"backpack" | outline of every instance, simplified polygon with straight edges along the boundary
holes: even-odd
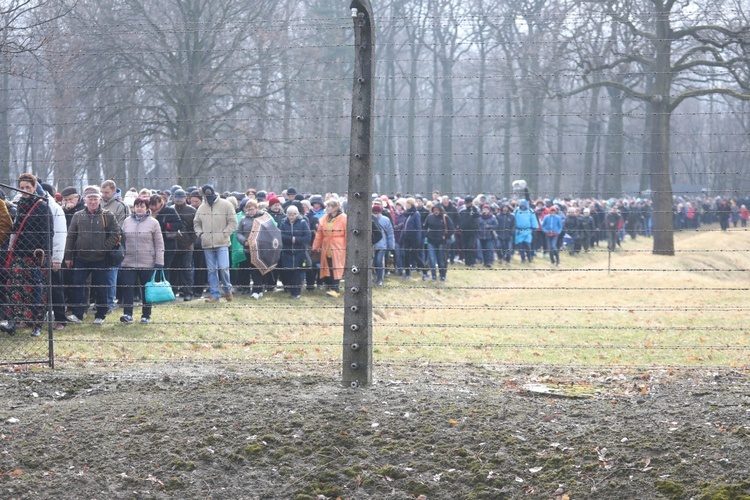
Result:
[[[378,221],[377,217],[373,215],[372,217],[372,227],[371,240],[371,244],[374,245],[381,241],[385,235],[385,231]]]

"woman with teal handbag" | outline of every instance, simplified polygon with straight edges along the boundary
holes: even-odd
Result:
[[[123,222],[122,232],[126,245],[125,255],[120,273],[120,284],[123,288],[122,297],[124,311],[119,320],[124,324],[133,324],[133,303],[135,287],[139,286],[143,301],[140,324],[147,324],[151,323],[152,303],[147,300],[146,289],[146,284],[150,282],[157,270],[163,273],[164,263],[164,242],[159,222],[150,215],[148,198],[140,197],[135,200],[132,215]]]

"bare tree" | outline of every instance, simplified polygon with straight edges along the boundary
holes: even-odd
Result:
[[[108,14],[98,10],[84,19],[87,25],[111,32],[102,42],[105,52],[112,55],[107,75],[110,81],[133,91],[127,95],[121,95],[122,101],[113,103],[111,108],[124,111],[129,118],[143,116],[142,127],[145,137],[163,136],[171,150],[171,165],[178,183],[192,183],[218,167],[231,168],[232,160],[245,144],[237,139],[235,121],[242,110],[252,108],[262,115],[264,99],[277,90],[261,85],[261,66],[270,62],[261,58],[267,54],[261,42],[273,36],[273,27],[264,30],[257,21],[269,18],[274,4],[269,1],[256,2],[251,9],[241,0],[161,0],[154,2],[139,0],[125,0]],[[131,108],[141,110],[133,115]]]
[[[706,3],[703,9],[688,9],[684,3],[676,0],[631,0],[617,3],[586,2],[586,8],[598,9],[629,33],[637,43],[627,52],[615,49],[606,63],[594,65],[590,71],[602,73],[601,81],[592,82],[576,90],[580,92],[598,87],[607,87],[619,90],[629,98],[644,102],[648,106],[650,143],[648,149],[650,182],[654,203],[654,234],[653,253],[674,256],[674,242],[672,212],[673,198],[670,164],[671,115],[685,100],[710,95],[723,95],[745,100],[750,99],[747,84],[741,79],[741,73],[747,66],[746,50],[750,27],[739,23],[737,18],[720,25],[722,11],[730,2],[718,1]],[[648,78],[650,85],[643,89],[633,85],[626,85],[607,76],[625,71],[632,66],[637,67]]]
[[[0,4],[0,78],[2,82],[0,89],[0,179],[10,179],[10,136],[8,112],[11,107],[10,84],[10,76],[20,74],[19,68],[14,65],[14,60],[21,56],[33,55],[47,40],[49,33],[46,29],[48,24],[65,15],[69,9],[61,2],[55,0],[43,1],[19,0],[9,0]]]

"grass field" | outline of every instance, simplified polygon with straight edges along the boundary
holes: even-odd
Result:
[[[530,364],[658,366],[709,366],[732,367],[750,365],[750,339],[747,321],[750,304],[750,231],[735,230],[722,233],[714,226],[700,231],[676,234],[676,257],[653,256],[650,238],[625,239],[622,250],[610,255],[600,247],[591,253],[571,257],[563,251],[560,268],[554,270],[541,256],[524,266],[516,255],[510,267],[468,269],[459,263],[449,268],[447,283],[389,277],[384,287],[373,291],[373,349],[375,363],[407,364],[433,362],[492,364]],[[82,326],[71,326],[54,336],[57,363],[217,360],[244,362],[291,362],[340,364],[343,332],[343,298],[331,299],[318,290],[295,302],[279,291],[257,302],[241,294],[231,303],[178,302],[155,307],[150,326],[119,324],[120,310],[111,314],[103,327],[95,327],[90,316]]]

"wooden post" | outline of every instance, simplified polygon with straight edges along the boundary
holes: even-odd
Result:
[[[347,242],[344,296],[343,373],[343,385],[353,387],[363,387],[372,384],[372,325],[371,272],[372,262],[371,227],[371,214],[373,127],[374,28],[369,0],[353,0],[350,6],[354,24],[355,44],[355,59],[353,80],[350,164],[349,175],[347,217]]]

